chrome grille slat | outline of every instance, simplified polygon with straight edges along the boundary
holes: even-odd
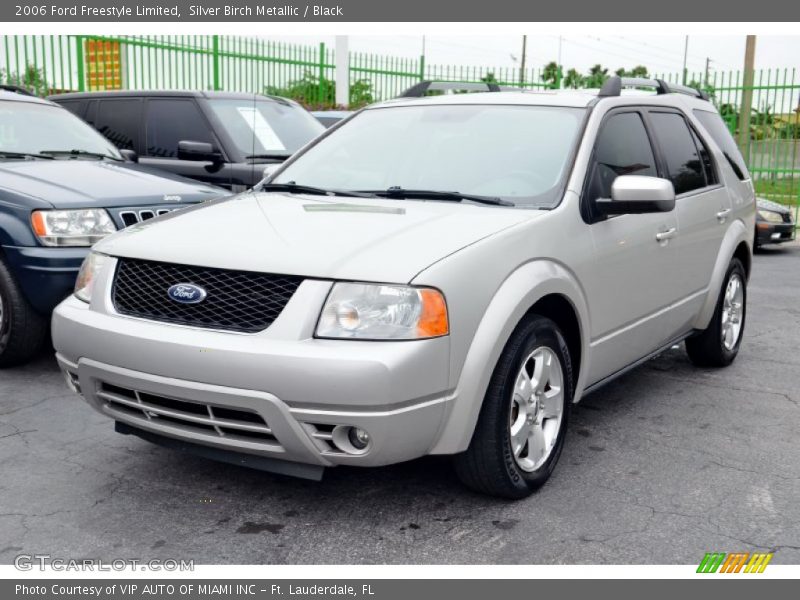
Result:
[[[216,429],[220,427],[260,433],[267,435],[273,435],[270,427],[213,417],[203,417],[193,414],[159,407],[141,400],[137,402],[103,390],[97,392],[97,396],[107,401],[117,403],[140,410],[149,420],[153,417],[148,412],[196,423],[212,426]]]

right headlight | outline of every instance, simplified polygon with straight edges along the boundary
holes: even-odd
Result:
[[[783,223],[783,218],[781,214],[776,212],[762,209],[759,209],[758,212],[759,217],[765,221],[772,223]]]
[[[105,209],[80,209],[78,210],[38,210],[33,212],[31,216],[31,224],[34,232],[41,243],[46,246],[53,246],[88,247],[118,230]]]
[[[80,269],[74,288],[74,295],[79,299],[88,303],[91,301],[93,287],[97,276],[108,258],[106,255],[95,252],[90,252],[84,260]]]
[[[335,283],[324,305],[316,330],[316,337],[331,338],[385,340],[398,340],[421,339],[443,336],[449,333],[448,315],[445,300],[441,292],[432,288],[397,285],[358,283]]]

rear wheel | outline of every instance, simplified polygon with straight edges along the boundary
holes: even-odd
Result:
[[[33,309],[22,294],[18,285],[4,261],[0,257],[0,368],[21,364],[31,359],[41,348],[47,334],[47,320]]]
[[[744,330],[746,314],[746,274],[740,259],[733,258],[728,268],[719,296],[713,317],[706,330],[686,340],[686,349],[690,359],[696,366],[721,367],[729,365],[735,358],[738,353]]]
[[[527,496],[544,484],[554,469],[562,450],[573,392],[571,360],[564,338],[554,321],[532,314],[518,326],[505,348],[495,368],[469,448],[455,459],[456,470],[461,480],[473,490],[491,495],[515,499]]]

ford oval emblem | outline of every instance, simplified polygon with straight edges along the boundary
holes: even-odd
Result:
[[[187,283],[180,283],[172,286],[168,289],[167,294],[173,301],[184,304],[196,304],[201,302],[206,298],[207,294],[206,290],[198,286]]]

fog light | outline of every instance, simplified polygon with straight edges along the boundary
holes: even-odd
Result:
[[[771,239],[775,240],[780,239],[781,235],[779,232],[777,232],[772,234],[771,235]]]
[[[357,427],[350,427],[348,434],[348,438],[353,447],[359,450],[365,449],[369,443],[370,437],[367,431]]]

